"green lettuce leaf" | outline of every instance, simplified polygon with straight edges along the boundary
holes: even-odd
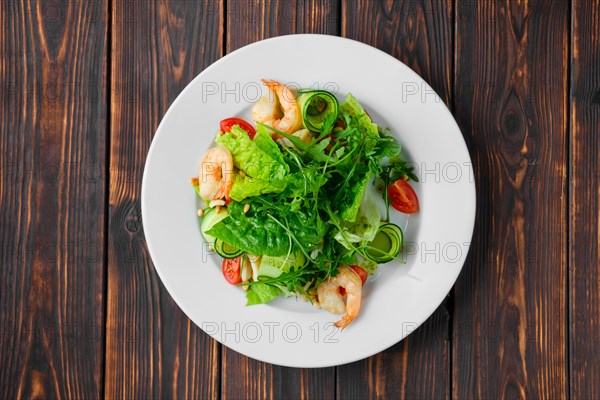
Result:
[[[257,255],[268,255],[279,256],[287,254],[290,248],[290,240],[285,230],[274,220],[268,217],[263,213],[258,214],[250,212],[246,214],[243,213],[243,203],[233,202],[228,207],[230,215],[215,225],[207,231],[209,235],[249,253]]]
[[[286,172],[289,172],[289,169],[277,144],[272,138],[268,129],[263,125],[259,125],[255,136],[253,140],[257,147],[267,154],[286,168]]]
[[[239,175],[235,175],[232,187],[230,191],[230,197],[234,200],[238,202],[250,197],[271,193],[282,193],[282,197],[293,197],[304,196],[311,191],[314,193],[316,186],[316,191],[326,182],[327,178],[321,173],[315,169],[308,169],[303,172],[297,172],[289,174],[282,178],[269,181],[257,179],[247,176],[243,177]]]
[[[361,242],[365,241],[369,242],[374,239],[380,226],[381,216],[379,210],[371,193],[368,189],[364,194],[357,213],[355,222],[351,223],[346,222],[342,224],[342,228],[343,232],[338,231],[334,236],[336,240],[347,248],[352,249],[348,242],[353,243]]]
[[[295,243],[290,236],[288,230],[293,234],[295,238],[309,250],[314,249],[323,239],[325,233],[324,224],[306,209],[299,209],[294,212],[288,212],[285,218],[285,223],[281,222],[282,218],[277,214],[277,210],[272,210],[268,207],[257,211],[258,206],[253,203],[249,212],[243,213],[244,204],[237,202],[232,202],[228,207],[230,215],[222,220],[207,231],[209,235],[249,253],[257,255],[282,256],[287,255],[291,248],[295,248]]]
[[[348,222],[355,222],[358,211],[359,208],[368,183],[372,175],[372,171],[367,171],[364,175],[360,176],[354,175],[350,175],[350,183],[345,186],[343,192],[339,197],[341,198],[338,209],[341,219]]]
[[[234,201],[241,201],[246,198],[267,193],[279,192],[283,190],[282,181],[289,172],[289,167],[285,162],[279,148],[266,131],[259,129],[253,141],[243,129],[236,125],[230,131],[218,137],[215,141],[229,149],[232,154],[235,167],[244,172],[244,176],[238,174],[234,175],[230,196]]]
[[[281,257],[265,256],[261,259],[259,271],[259,276],[263,276],[275,278],[285,272],[289,272],[292,267],[296,268],[305,264],[306,260],[302,253],[298,252]]]
[[[268,193],[280,192],[282,188],[280,182],[284,180],[272,181],[268,181],[257,179],[247,176],[234,175],[233,182],[229,195],[232,199],[238,202],[250,197]]]
[[[259,180],[268,181],[272,181],[283,178],[289,171],[287,164],[281,162],[265,151],[261,147],[268,148],[270,153],[272,148],[264,137],[260,147],[249,137],[247,133],[237,125],[233,125],[231,131],[219,136],[215,139],[215,143],[225,146],[232,154],[235,166],[251,177]],[[277,145],[273,142],[276,147]]]
[[[246,306],[252,305],[268,303],[278,297],[283,292],[278,288],[271,285],[259,283],[255,283],[250,286],[246,293],[247,302]]]

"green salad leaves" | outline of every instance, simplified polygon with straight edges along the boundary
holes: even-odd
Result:
[[[233,125],[231,131],[217,137],[215,142],[226,147],[232,154],[235,167],[244,174],[235,174],[230,196],[234,201],[240,201],[245,198],[271,192],[277,191],[283,179],[289,172],[289,167],[285,162],[277,145],[266,132],[258,132],[253,141],[239,125]],[[235,171],[226,171],[232,175]]]
[[[371,274],[378,264],[366,260],[366,245],[373,240],[380,226],[381,215],[367,187],[376,180],[387,184],[399,175],[416,179],[412,171],[400,157],[401,146],[376,125],[354,97],[349,94],[339,108],[338,116],[324,118],[321,133],[316,133],[308,143],[297,137],[260,124],[253,140],[243,129],[236,125],[228,132],[217,137],[216,143],[225,146],[233,155],[235,170],[230,196],[233,201],[228,206],[229,215],[212,226],[206,233],[247,253],[264,257],[265,267],[258,280],[248,282],[247,300],[249,305],[269,302],[280,295],[292,292],[302,294],[336,272],[341,263],[362,265]],[[284,146],[272,139],[273,133],[288,140],[294,146]]]

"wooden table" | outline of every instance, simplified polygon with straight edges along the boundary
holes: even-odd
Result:
[[[0,237],[1,241],[0,310],[0,398],[264,398],[497,398],[596,399],[600,397],[599,168],[600,133],[600,0],[447,0],[359,1],[125,0],[2,0],[0,4],[0,165]],[[299,32],[318,32],[354,38],[377,47],[403,61],[432,85],[455,115],[469,148],[474,165],[477,190],[477,221],[468,261],[451,295],[418,331],[399,344],[369,359],[335,368],[304,370],[278,367],[248,359],[216,343],[192,323],[173,302],[155,272],[145,244],[140,211],[140,187],[145,158],[155,130],[172,101],[199,72],[230,51],[263,38]]]

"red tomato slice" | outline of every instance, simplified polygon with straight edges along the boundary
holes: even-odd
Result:
[[[350,268],[354,270],[359,276],[361,279],[363,285],[364,285],[367,279],[368,275],[367,271],[361,267],[356,265],[351,265]]]
[[[393,183],[388,187],[388,197],[392,207],[401,212],[408,214],[416,213],[419,209],[419,202],[416,194],[410,185],[403,179],[399,179]]]
[[[355,265],[351,265],[350,268],[354,270],[359,276],[361,279],[363,285],[365,284],[366,280],[367,280],[368,274],[362,267]],[[346,295],[346,291],[345,288],[341,287],[339,289],[341,295]]]
[[[242,129],[246,131],[251,139],[253,139],[256,133],[256,131],[252,125],[242,119],[236,118],[228,118],[220,121],[220,128],[222,132],[229,132],[234,125],[239,125]]]
[[[242,256],[232,259],[223,259],[222,266],[222,271],[225,278],[230,284],[235,285],[241,282],[240,268]]]

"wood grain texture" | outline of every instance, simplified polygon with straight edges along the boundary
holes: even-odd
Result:
[[[597,398],[600,393],[600,213],[600,59],[600,1],[574,0],[572,10],[571,95],[571,175],[570,198],[570,307],[571,311],[570,332],[570,359],[571,363],[570,384],[571,398],[576,399],[588,399]]]
[[[293,33],[320,33],[335,34],[339,33],[339,4],[335,1],[314,0],[270,1],[254,1],[228,0],[227,5],[227,20],[226,47],[228,52],[252,42],[274,36]],[[294,399],[303,398],[330,399],[334,397],[335,383],[335,368],[315,369],[301,369],[287,368],[264,363],[243,356],[222,346],[222,399],[254,399],[271,398]]]
[[[567,251],[567,128],[569,37],[569,1],[483,1],[458,0],[457,7],[455,88],[456,118],[468,141],[473,159],[477,189],[477,216],[470,257],[456,285],[453,330],[453,397],[462,399],[483,398],[511,398],[562,399],[567,397],[567,307],[566,303]]]
[[[335,368],[305,369],[282,367],[254,360],[222,346],[222,399],[333,399],[335,387]]]
[[[301,33],[339,34],[339,2],[334,0],[241,0],[227,0],[227,53],[246,45],[266,38],[288,34]]]
[[[453,9],[451,0],[380,2],[362,0],[357,2],[348,0],[343,2],[342,25],[342,35],[367,43],[389,53],[409,66],[425,79],[449,106],[452,98]],[[448,398],[450,393],[450,346],[448,337],[450,317],[445,301],[422,327],[394,347],[363,361],[338,367],[337,382],[337,394],[340,399],[393,398],[408,398],[435,399]]]
[[[204,68],[221,56],[223,8],[220,2],[176,0],[131,1],[119,0],[112,4],[111,140],[110,209],[109,223],[106,370],[106,398],[215,398],[219,392],[219,345],[190,321],[169,296],[155,271],[146,247],[141,221],[140,192],[144,163],[154,133],[167,108],[185,86]]]
[[[24,0],[0,3],[0,230],[2,271],[0,275],[0,398],[99,398],[102,392],[104,271],[103,264],[104,228],[106,109],[107,5],[103,0],[93,3]]]
[[[0,399],[27,398],[353,398],[490,399],[501,398],[596,399],[600,391],[600,58],[600,0],[399,0],[250,0],[0,0],[0,329]],[[145,245],[140,208],[141,177],[151,138],[169,105],[193,77],[225,52],[267,37],[298,32],[339,34],[368,43],[396,56],[428,81],[455,113],[473,158],[478,193],[476,226],[471,251],[452,300],[445,302],[422,327],[402,342],[374,357],[335,369],[291,369],[258,362],[218,345],[184,316],[158,279]]]

